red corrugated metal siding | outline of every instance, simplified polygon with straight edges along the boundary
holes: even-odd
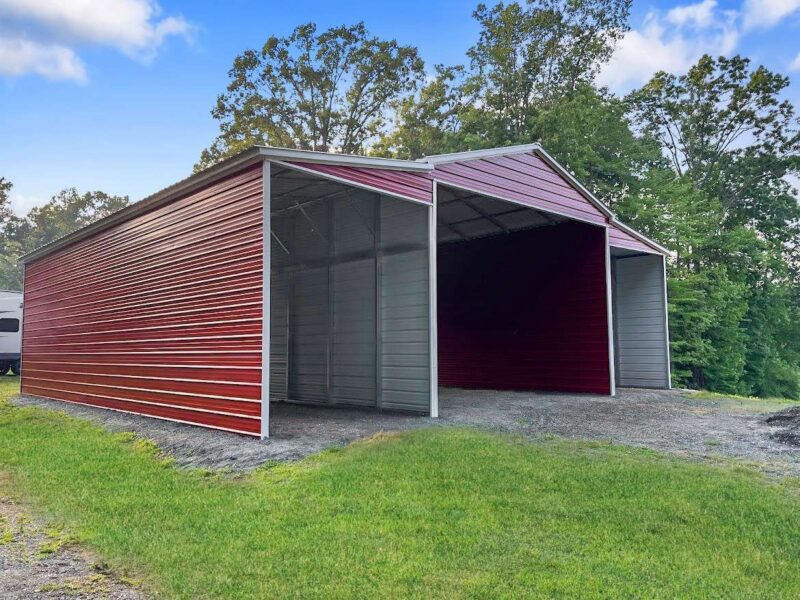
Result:
[[[490,196],[515,201],[525,205],[591,223],[602,224],[607,222],[606,215],[590,202],[562,177],[540,158],[531,154],[514,154],[505,156],[436,164],[433,177],[440,181]]]
[[[486,389],[543,390],[610,394],[605,264],[605,236],[602,228],[574,223],[440,246],[438,253],[438,317],[439,383],[445,386]]]
[[[621,229],[612,224],[609,228],[609,242],[610,246],[615,247],[634,250],[654,254],[659,254],[658,251]]]
[[[25,283],[24,370],[21,389],[24,393],[251,434],[260,434],[262,307],[262,170],[259,164],[26,265]]]
[[[365,186],[387,193],[428,203],[432,203],[432,180],[428,172],[403,171],[399,170],[339,165],[307,163],[294,161],[286,164],[292,164],[302,168],[332,177],[360,186]]]

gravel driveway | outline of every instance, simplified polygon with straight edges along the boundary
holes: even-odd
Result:
[[[775,427],[765,422],[767,413],[786,407],[775,402],[726,399],[714,400],[693,398],[679,391],[621,389],[616,397],[551,393],[509,392],[442,389],[440,393],[440,419],[359,409],[328,408],[283,404],[273,405],[271,419],[272,438],[262,441],[242,436],[82,406],[28,397],[17,397],[15,404],[43,406],[95,421],[112,431],[131,431],[154,442],[180,465],[248,470],[270,460],[294,460],[330,446],[341,445],[383,430],[397,430],[428,426],[473,425],[531,436],[553,434],[570,438],[594,439],[649,448],[694,458],[706,459],[727,456],[752,463],[768,473],[800,475],[800,449],[773,439]]]
[[[28,600],[33,598],[68,599],[142,600],[146,598],[139,589],[127,582],[117,579],[107,572],[102,564],[96,563],[91,556],[62,537],[60,532],[46,527],[25,513],[18,505],[8,498],[0,496],[0,600]]]

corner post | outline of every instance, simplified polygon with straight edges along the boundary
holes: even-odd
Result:
[[[616,396],[615,365],[615,350],[614,337],[612,281],[611,274],[611,262],[609,232],[609,227],[607,226],[604,233],[605,241],[605,270],[606,292],[607,316],[608,357],[609,367],[610,395]]]
[[[438,282],[437,269],[437,183],[434,179],[432,193],[432,204],[429,210],[429,238],[428,242],[429,260],[429,352],[430,374],[430,417],[435,418],[439,417],[438,394],[438,365],[437,288]]]
[[[269,437],[270,369],[271,291],[271,183],[270,178],[271,172],[269,160],[264,160],[262,168],[262,189],[263,193],[262,204],[263,217],[262,238],[262,278],[262,354],[261,377],[261,425],[260,438],[264,439]]]
[[[665,361],[666,377],[668,389],[672,389],[671,368],[671,356],[669,332],[669,318],[666,262],[666,256],[662,254],[661,259],[662,272],[663,276],[664,314],[665,340]]]

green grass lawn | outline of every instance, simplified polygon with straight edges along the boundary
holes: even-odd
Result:
[[[744,396],[729,394],[724,394],[703,390],[696,390],[686,394],[687,397],[695,399],[714,401],[733,407],[741,407],[751,411],[757,411],[768,412],[777,411],[792,405],[797,405],[798,401],[793,399],[774,397],[765,398],[750,396]]]
[[[13,408],[1,399],[15,392],[16,380],[7,377],[0,383],[0,465],[8,484],[32,510],[65,528],[119,571],[143,579],[146,586],[169,598],[282,598],[286,597],[355,598],[681,597],[797,598],[800,594],[800,505],[797,481],[768,482],[750,470],[696,464],[645,451],[607,445],[554,440],[535,442],[468,429],[440,428],[381,436],[290,465],[274,466],[243,476],[178,470],[157,458],[148,446],[125,436],[107,434],[92,425],[42,410]]]

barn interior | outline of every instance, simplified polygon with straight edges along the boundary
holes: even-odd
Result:
[[[270,183],[271,199],[270,400],[307,404],[359,406],[427,413],[430,408],[430,380],[428,206],[383,195],[314,175],[293,167],[272,163]]]
[[[610,393],[605,236],[604,228],[498,199],[439,185],[437,194],[438,336],[438,377],[440,386],[481,389]]]

